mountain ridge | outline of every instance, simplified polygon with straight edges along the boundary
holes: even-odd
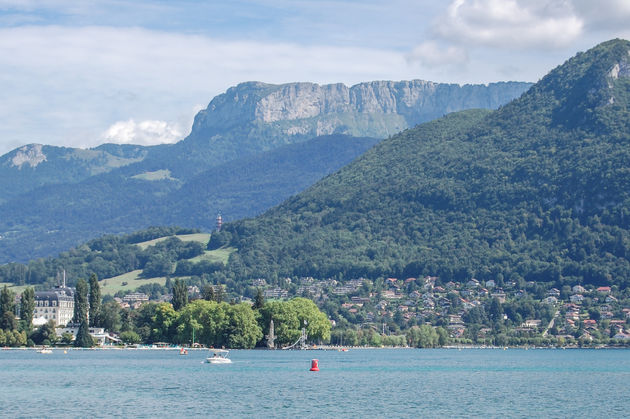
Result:
[[[492,112],[461,111],[405,131],[378,144],[359,159],[259,217],[228,224],[211,241],[211,247],[227,243],[239,249],[230,262],[235,277],[312,276],[322,278],[340,275],[344,278],[439,275],[443,280],[492,279],[499,276],[568,283],[619,284],[625,286],[630,282],[630,175],[629,127],[626,121],[630,83],[613,68],[627,58],[630,42],[613,39],[575,57],[550,72],[521,97]],[[582,106],[582,99],[591,106],[581,108],[584,117],[568,121],[559,117],[568,106]],[[602,92],[609,93],[607,82],[614,73],[618,78],[612,80],[616,102],[593,100]]]

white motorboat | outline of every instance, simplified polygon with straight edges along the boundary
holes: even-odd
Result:
[[[213,349],[214,350],[211,350],[212,355],[213,356],[206,358],[206,362],[214,364],[228,364],[233,362],[228,358],[229,351],[228,350],[218,349]]]

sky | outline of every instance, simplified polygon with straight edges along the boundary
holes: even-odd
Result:
[[[177,142],[189,134],[194,115],[218,95],[240,82],[256,80],[271,83],[306,81],[323,84],[342,82],[349,86],[363,81],[416,79],[463,84],[513,80],[534,82],[575,54],[612,38],[630,39],[630,0],[219,0],[132,0],[0,0],[0,155],[28,143],[88,148],[109,142],[147,145]]]

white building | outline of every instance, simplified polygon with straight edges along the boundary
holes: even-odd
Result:
[[[56,326],[65,325],[72,320],[74,313],[74,290],[67,287],[58,286],[49,291],[35,292],[35,305],[33,317],[33,323],[36,324],[46,323],[50,320],[54,320]]]

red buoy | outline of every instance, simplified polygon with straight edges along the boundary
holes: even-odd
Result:
[[[318,364],[318,359],[312,359],[311,364],[310,372],[311,371],[319,371]]]

